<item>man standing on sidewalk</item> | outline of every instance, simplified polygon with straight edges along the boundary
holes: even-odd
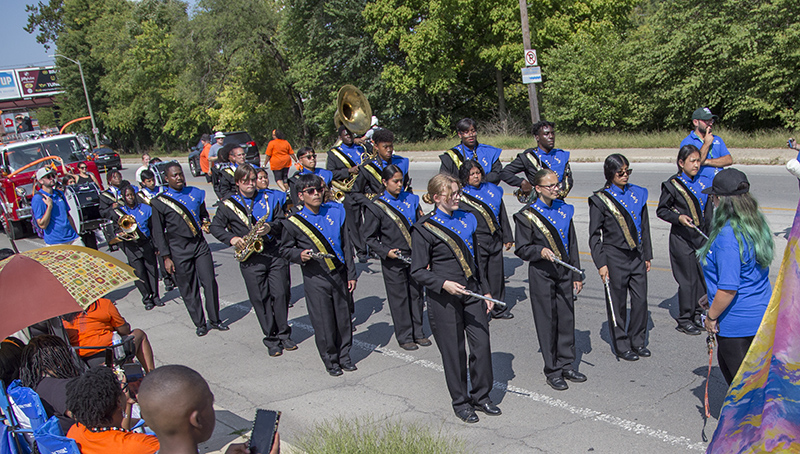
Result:
[[[712,135],[712,128],[718,117],[711,112],[709,108],[705,107],[701,107],[694,111],[692,117],[693,131],[685,138],[681,142],[679,148],[689,144],[696,146],[700,151],[701,163],[701,167],[698,175],[706,177],[710,180],[713,180],[714,176],[725,167],[732,165],[732,157],[723,140],[718,136]]]
[[[33,215],[38,225],[44,232],[44,240],[47,245],[68,244],[83,246],[84,244],[77,233],[72,219],[69,215],[69,207],[63,193],[55,188],[57,181],[56,171],[50,166],[38,169],[36,173],[36,179],[41,187],[34,195],[31,202]]]

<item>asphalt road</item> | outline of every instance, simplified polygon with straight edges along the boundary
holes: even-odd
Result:
[[[674,170],[674,164],[634,163],[631,182],[648,187],[654,258],[649,276],[649,344],[654,356],[630,363],[616,360],[610,346],[601,283],[588,254],[588,207],[585,198],[603,184],[601,163],[577,163],[573,165],[576,185],[567,201],[576,206],[575,220],[587,282],[576,303],[577,368],[590,379],[559,393],[546,385],[531,315],[525,264],[510,252],[506,252],[507,300],[516,318],[490,323],[495,385],[491,396],[504,412],[499,418],[480,415],[481,422],[467,426],[454,416],[445,384],[438,350],[434,346],[406,353],[395,342],[378,262],[359,265],[353,356],[359,370],[335,379],[327,374],[317,353],[303,295],[299,268],[292,265],[293,337],[301,347],[278,358],[268,358],[255,317],[251,312],[241,276],[231,250],[207,235],[215,260],[223,316],[232,329],[198,338],[176,289],[165,296],[166,306],[146,313],[133,285],[111,295],[132,325],[148,332],[159,364],[183,363],[200,371],[215,392],[220,424],[214,438],[204,446],[202,452],[214,451],[233,438],[232,430],[249,429],[256,407],[282,410],[280,429],[283,440],[292,443],[315,423],[335,417],[403,421],[425,425],[442,434],[464,439],[475,453],[570,453],[587,452],[610,453],[705,451],[701,435],[704,423],[703,398],[708,357],[703,336],[688,336],[675,331],[676,285],[671,275],[667,247],[668,226],[654,215],[661,184]],[[781,166],[742,166],[776,236],[776,258],[770,273],[774,283],[798,199],[797,181]],[[706,423],[705,434],[712,436],[727,387],[714,361],[709,390],[712,417]],[[417,193],[422,194],[425,183],[439,168],[435,163],[412,163],[411,171]],[[189,182],[206,190],[209,207],[216,197],[204,179],[189,177]],[[508,187],[505,201],[510,214],[521,208]],[[41,240],[28,238],[19,242],[21,250],[42,246]],[[134,166],[123,171],[126,178],[133,179]],[[0,234],[0,247],[8,247],[8,239]],[[123,253],[113,254],[124,261]]]

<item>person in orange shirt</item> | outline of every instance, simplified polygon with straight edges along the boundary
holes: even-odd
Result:
[[[133,336],[136,349],[136,356],[145,371],[149,372],[155,368],[152,348],[145,332],[139,329],[131,330],[131,326],[121,315],[112,301],[101,297],[84,311],[70,314],[63,316],[63,324],[69,338],[70,344],[74,347],[103,347],[112,345],[112,338],[115,331],[125,340],[126,336]],[[105,352],[101,350],[84,348],[86,349],[78,349],[80,356],[92,366],[100,360],[104,360]]]
[[[111,369],[104,367],[99,367],[88,370],[81,376],[67,383],[67,407],[77,422],[68,432],[67,436],[76,442],[82,454],[104,454],[108,453],[125,454],[154,454],[160,449],[159,439],[153,435],[130,432],[131,422],[130,414],[134,400],[123,391],[123,387]]]
[[[203,144],[203,148],[199,156],[199,161],[201,172],[205,175],[207,180],[210,182],[210,164],[208,158],[209,152],[211,147],[210,138],[210,134],[203,134],[200,139],[202,144]]]
[[[276,183],[283,192],[288,191],[288,172],[293,160],[297,162],[294,151],[283,133],[279,130],[275,129],[272,133],[273,140],[269,141],[266,151],[266,155],[269,160],[270,169],[272,169]]]

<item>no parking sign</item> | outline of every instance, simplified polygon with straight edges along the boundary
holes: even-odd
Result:
[[[526,66],[534,66],[538,65],[538,61],[536,51],[535,49],[526,49],[524,53],[524,57]]]

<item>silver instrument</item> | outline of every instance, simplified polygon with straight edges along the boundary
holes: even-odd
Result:
[[[492,302],[496,305],[501,308],[504,308],[508,305],[504,302],[496,299],[490,298],[468,290],[464,289],[463,291],[465,295],[470,296]]]
[[[406,264],[411,265],[411,258],[405,256],[398,252],[397,254],[396,252],[397,259],[401,260],[402,261]]]
[[[562,266],[563,266],[572,271],[579,274],[582,281],[585,281],[586,277],[585,270],[579,269],[561,260],[556,257],[553,257],[553,262]]]
[[[709,240],[709,237],[693,223],[691,223],[691,227],[698,233],[707,241]],[[670,210],[679,215],[681,215],[681,214],[676,208],[672,207]]]
[[[616,317],[613,307],[610,290],[610,282],[607,277],[604,281],[605,290],[609,306],[611,316],[614,326],[619,326]]]
[[[311,258],[316,259],[321,259],[319,260],[326,259],[337,259],[336,255],[332,254],[325,253],[319,252],[311,252],[310,254]]]

